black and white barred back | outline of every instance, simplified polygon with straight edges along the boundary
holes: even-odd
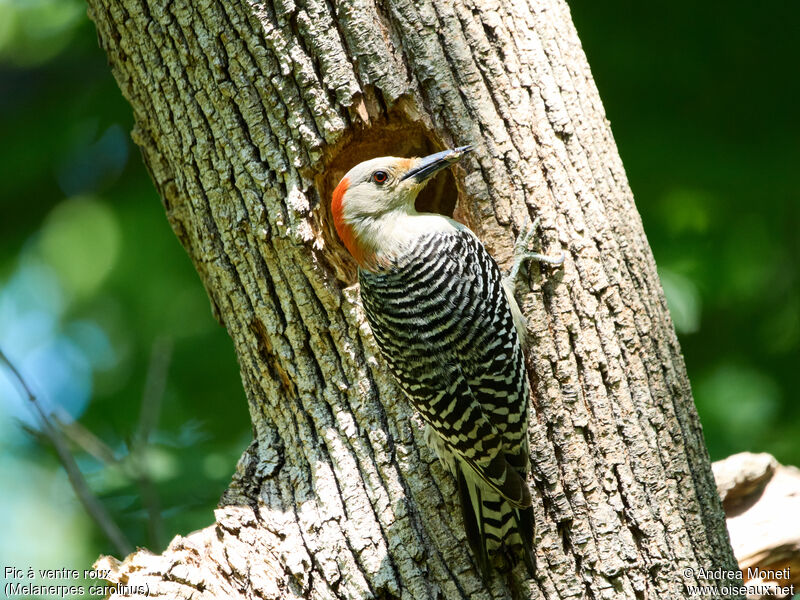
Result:
[[[522,557],[531,572],[533,524],[530,494],[525,480],[528,470],[527,432],[529,388],[520,342],[498,265],[469,230],[428,233],[418,238],[391,266],[377,273],[361,270],[359,275],[363,305],[374,335],[392,373],[429,426],[428,440],[457,479],[467,536],[484,573],[488,573],[489,554],[498,568],[510,567]]]

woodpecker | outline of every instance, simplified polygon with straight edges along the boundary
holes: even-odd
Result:
[[[365,314],[390,372],[426,423],[425,439],[456,480],[466,535],[483,576],[488,577],[491,569],[508,570],[522,559],[532,576],[533,514],[530,491],[526,481],[529,469],[528,422],[529,387],[518,328],[525,325],[513,296],[513,281],[504,281],[498,266],[475,235],[465,226],[442,215],[416,212],[414,199],[435,174],[460,160],[472,147],[465,146],[418,158],[380,157],[356,165],[342,178],[332,195],[332,214],[338,235],[358,265],[360,292]],[[559,260],[525,252],[518,239],[514,275],[523,259],[532,257],[559,264]]]

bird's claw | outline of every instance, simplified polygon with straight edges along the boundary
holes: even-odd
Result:
[[[563,264],[565,260],[565,255],[563,251],[557,256],[552,256],[530,251],[529,246],[537,231],[540,223],[540,217],[537,216],[532,223],[527,218],[515,243],[514,254],[514,262],[509,277],[512,283],[515,283],[522,265],[526,260],[533,260],[555,266],[559,266]]]

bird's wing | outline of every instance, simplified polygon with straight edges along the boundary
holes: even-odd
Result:
[[[404,260],[381,274],[361,272],[361,295],[366,313],[376,339],[391,370],[421,415],[452,450],[490,487],[516,506],[528,506],[531,496],[523,478],[527,470],[527,385],[521,351],[498,266],[470,232],[463,232],[429,234],[419,239]]]

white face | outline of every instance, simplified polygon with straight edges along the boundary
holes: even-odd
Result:
[[[435,174],[461,159],[472,147],[467,146],[438,152],[421,158],[380,157],[358,164],[345,175],[334,191],[331,202],[334,223],[340,238],[361,267],[368,269],[387,264],[394,257],[399,256],[408,242],[425,233],[457,229],[455,222],[439,215],[419,215],[414,209],[414,202],[419,192]]]
[[[345,176],[349,183],[343,199],[343,215],[346,221],[351,222],[367,218],[376,218],[388,212],[396,210],[407,210],[412,208],[417,195],[427,181],[419,182],[413,177],[400,181],[402,177],[421,160],[414,158],[380,157],[359,164],[351,169]]]

